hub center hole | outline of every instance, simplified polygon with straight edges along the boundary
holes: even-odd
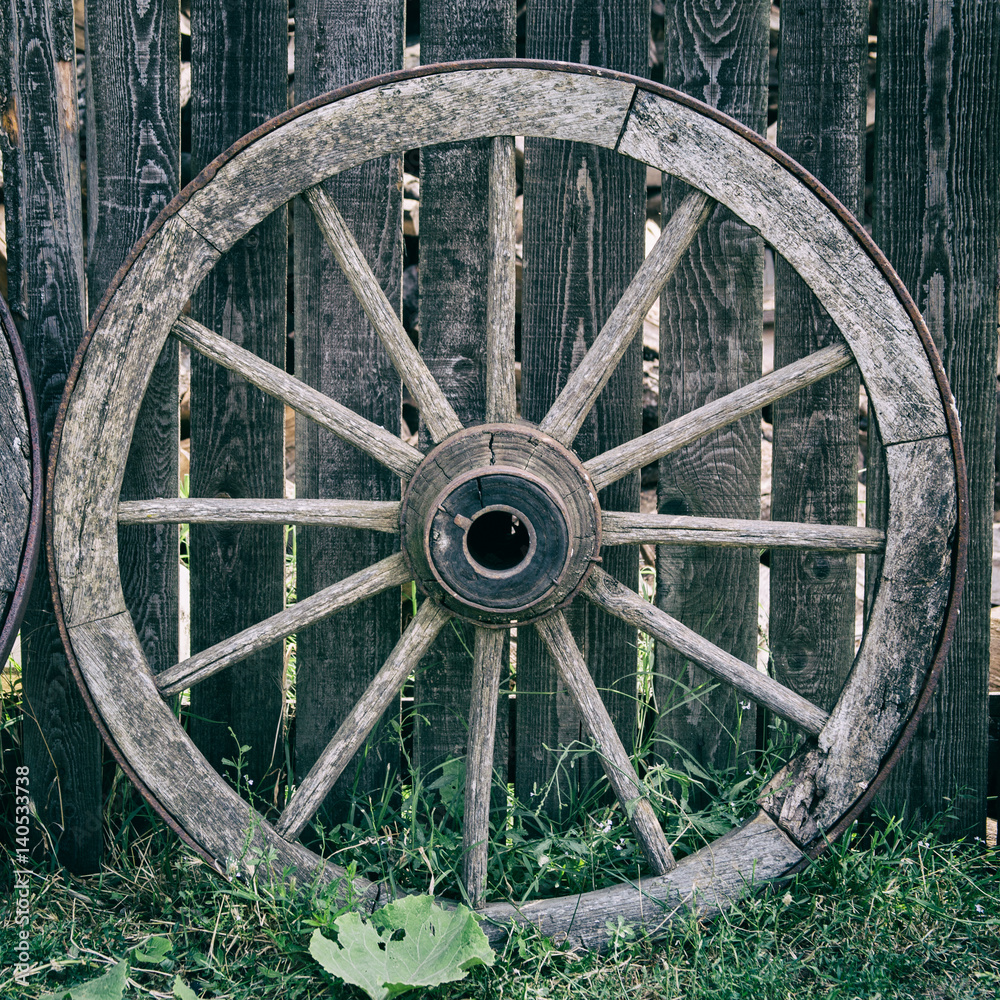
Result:
[[[473,522],[468,531],[467,538],[468,553],[476,563],[488,570],[501,571],[512,569],[525,560],[531,548],[531,539],[525,524],[513,513],[503,510],[488,510]]]

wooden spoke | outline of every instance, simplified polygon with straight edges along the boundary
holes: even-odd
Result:
[[[540,424],[540,428],[567,446],[571,445],[592,406],[641,326],[642,322],[696,234],[707,218],[715,202],[702,192],[695,190],[688,194],[664,228],[658,240],[638,270],[593,344]]]
[[[598,490],[638,469],[799,389],[819,381],[853,363],[854,358],[846,344],[838,344],[820,350],[769,374],[716,400],[706,404],[658,428],[583,463]]]
[[[120,501],[118,507],[118,524],[182,523],[233,523],[314,525],[355,528],[391,533],[399,531],[399,501],[369,501],[306,499],[256,499],[160,498],[140,501]]]
[[[537,622],[535,626],[553,658],[560,676],[570,691],[597,746],[605,773],[616,795],[629,817],[630,824],[640,843],[648,862],[656,874],[664,874],[676,867],[671,851],[650,803],[644,794],[632,764],[590,674],[585,661],[562,613],[558,613]]]
[[[597,566],[583,587],[583,594],[603,609],[655,637],[700,665],[707,671],[811,734],[819,734],[829,717],[827,713],[757,669],[726,652],[637,595]]]
[[[768,548],[787,548],[844,552],[882,552],[885,547],[885,534],[882,530],[852,526],[666,515],[640,514],[626,512],[602,511],[602,545],[646,544]]]
[[[388,658],[357,703],[344,720],[283,811],[277,826],[278,833],[289,839],[296,838],[318,809],[340,775],[398,693],[407,677],[415,668],[443,626],[453,615],[430,600],[425,600]]]
[[[420,410],[421,419],[435,442],[463,428],[461,422],[404,329],[398,316],[382,289],[342,215],[321,187],[316,186],[303,193],[329,246],[374,328],[398,373],[410,391]]]
[[[346,607],[406,582],[411,576],[402,554],[397,553],[304,599],[276,614],[194,655],[157,675],[156,680],[157,688],[164,697],[176,694],[300,629],[323,619]]]
[[[506,635],[506,631],[479,627],[476,631],[468,737],[465,790],[463,878],[469,900],[474,909],[481,906],[485,894],[488,853],[489,823],[497,706]]]
[[[486,422],[512,422],[516,417],[515,355],[514,325],[515,321],[515,231],[514,208],[516,190],[515,177],[514,140],[508,136],[499,136],[492,139],[489,180],[489,269],[487,293],[486,363]]]
[[[380,426],[366,419],[276,367],[214,332],[187,316],[181,315],[176,320],[171,332],[174,337],[215,362],[237,373],[266,393],[278,399],[361,450],[405,479],[409,479],[423,458],[423,454]]]

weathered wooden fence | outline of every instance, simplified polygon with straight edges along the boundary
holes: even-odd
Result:
[[[66,374],[87,320],[133,243],[181,184],[241,135],[293,104],[348,82],[403,67],[405,53],[425,63],[513,55],[587,63],[659,78],[763,132],[776,122],[777,141],[861,217],[870,210],[876,237],[925,313],[959,402],[972,485],[972,541],[965,603],[950,660],[921,730],[890,786],[889,802],[914,812],[953,808],[953,831],[979,832],[984,824],[1000,182],[1000,5],[980,0],[792,0],[616,0],[294,0],[109,0],[75,6],[68,0],[0,0],[0,84],[9,301],[32,363],[45,432],[50,434]],[[648,209],[658,198],[667,216],[683,196],[682,185],[602,149],[528,139],[517,167],[524,214],[518,340],[523,417],[541,419],[643,260]],[[418,347],[462,420],[483,420],[489,143],[467,142],[370,163],[327,182],[390,300],[400,304],[404,267],[419,267]],[[302,379],[397,433],[404,390],[312,219],[294,206],[275,213],[227,254],[190,303],[195,318]],[[659,365],[658,409],[647,402],[647,418],[666,421],[761,375],[763,326],[773,324],[775,366],[830,343],[836,328],[790,268],[775,262],[773,319],[763,302],[766,247],[748,227],[717,207],[659,301],[659,344],[644,349]],[[213,764],[234,753],[231,730],[250,748],[246,773],[259,781],[286,768],[286,740],[294,778],[305,774],[398,639],[406,602],[393,590],[297,636],[294,724],[285,716],[288,667],[279,645],[194,689],[189,729]],[[98,864],[101,842],[101,747],[63,657],[42,573],[22,633],[25,753],[39,810],[67,865],[82,872]],[[763,444],[773,455],[773,518],[856,524],[858,501],[858,378],[847,372],[772,407]],[[856,556],[775,552],[770,560],[769,647],[776,677],[828,709],[854,656]],[[279,497],[285,492],[286,426],[281,406],[197,355],[190,364],[190,495]],[[194,652],[271,614],[283,603],[287,542],[280,527],[201,525],[190,527],[190,643]],[[757,659],[760,566],[756,550],[668,549],[659,554],[657,603],[744,661]],[[556,755],[539,750],[587,739],[535,633],[516,641],[516,678],[501,697],[495,765],[525,801],[553,783]],[[656,474],[659,511],[744,518],[760,516],[762,432],[756,414],[662,460]],[[671,758],[675,745],[718,767],[759,744],[768,721],[723,687],[690,699],[708,676],[664,649],[657,655],[655,751]],[[123,527],[119,546],[126,597],[151,664],[158,671],[178,661],[178,538],[175,526]],[[447,630],[417,673],[412,691],[411,762],[425,770],[465,751],[471,637]],[[178,480],[178,347],[169,340],[138,423],[122,499],[176,495]],[[298,497],[398,499],[399,480],[354,449],[302,422],[294,434],[294,487]],[[636,631],[588,605],[570,620],[626,747],[637,741]],[[391,552],[392,536],[305,526],[296,533],[296,593],[299,599]],[[638,435],[643,427],[643,346],[637,338],[575,440],[583,459]],[[392,711],[348,783],[375,789],[400,762]],[[623,545],[603,552],[605,568],[633,588],[639,583],[638,553]],[[641,478],[634,473],[601,493],[603,508],[638,510]],[[404,173],[419,176],[419,223],[401,227]],[[868,522],[878,521],[877,453],[868,457]],[[582,788],[601,772],[583,762],[573,778]],[[866,164],[875,176],[866,208]]]

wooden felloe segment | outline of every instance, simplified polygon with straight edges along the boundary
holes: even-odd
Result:
[[[494,943],[504,940],[507,924],[514,923],[537,927],[540,933],[583,948],[601,947],[607,940],[609,914],[615,923],[620,915],[627,923],[641,923],[652,931],[665,927],[676,914],[690,911],[705,919],[784,874],[804,857],[800,849],[763,813],[758,813],[749,822],[681,861],[665,876],[640,878],[631,883],[577,895],[522,903],[515,907],[505,903],[494,903],[485,907],[483,928]]]
[[[659,420],[661,426],[756,380],[761,374],[761,302],[764,246],[749,227],[721,206],[714,210],[669,282],[660,301]],[[663,81],[735,117],[758,134],[766,128],[768,39],[766,4],[722,0],[707,18],[682,15],[667,19]],[[756,553],[749,551],[670,547],[657,553],[657,604],[743,662],[755,662],[757,643],[758,572]],[[720,429],[660,461],[657,504],[659,513],[747,519],[759,516],[760,426],[755,413]],[[657,738],[674,741],[709,768],[732,766],[756,741],[755,707],[740,709],[740,698],[728,689],[699,690],[711,683],[705,673],[661,645],[657,648],[655,694],[658,707]],[[688,173],[669,170],[681,180],[663,176],[662,215],[665,222],[688,191],[685,181],[711,195],[710,186]],[[640,118],[635,104],[618,148],[634,140]],[[683,143],[676,127],[657,133],[657,140],[671,147]],[[675,755],[668,742],[657,744],[666,759]]]
[[[304,201],[294,203],[294,333],[296,377],[381,427],[399,442],[401,387],[399,376]],[[300,778],[308,772],[394,647],[400,632],[400,592],[391,590],[319,623],[296,638],[295,774]],[[301,101],[347,83],[403,66],[404,0],[381,0],[345,5],[335,0],[297,0],[295,12],[295,101]],[[323,189],[340,210],[393,314],[399,311],[402,264],[402,155],[398,153],[359,166],[325,182]],[[352,498],[356,501],[399,501],[400,481],[413,473],[381,467],[381,446],[365,454],[331,436],[311,420],[295,420],[295,496]],[[301,598],[391,554],[399,542],[389,536],[309,526],[296,531],[296,594]],[[334,789],[323,812],[325,821],[337,819],[336,803],[352,790],[362,794],[385,783],[387,767],[395,767],[400,756],[394,733],[386,726],[375,729],[366,747],[345,770],[344,787]],[[398,704],[388,710],[385,722],[398,718]]]
[[[869,5],[867,0],[844,0],[826,5],[820,17],[808,0],[786,0],[781,11],[781,55],[779,66],[778,145],[819,178],[856,215],[863,218]],[[785,551],[771,553],[768,644],[776,678],[827,710],[834,704],[854,658],[857,559],[852,556]],[[852,368],[774,405],[771,518],[856,525],[859,373]],[[780,366],[842,339],[834,323],[792,268],[779,258],[775,262],[775,367]]]
[[[757,702],[795,723],[806,732],[815,735],[821,732],[828,719],[828,714],[747,663],[729,654],[619,583],[596,567],[584,587],[584,594],[599,606],[653,636],[678,653]]]
[[[732,130],[705,120],[691,110],[641,92],[637,97],[618,150],[651,163],[701,189],[737,213],[797,270],[838,326],[863,372],[867,393],[878,411],[883,438],[888,443],[940,435],[947,431],[937,389],[918,336],[901,302],[889,288],[884,276],[849,231],[807,187],[793,181],[790,174],[764,152],[739,140]]]
[[[522,416],[540,423],[581,364],[642,264],[645,246],[645,169],[596,147],[609,145],[578,131],[572,145],[552,141],[553,133],[528,127],[525,139],[522,322]],[[649,0],[619,0],[613,3],[578,0],[532,0],[526,12],[526,54],[531,57],[572,61],[648,75]],[[561,808],[554,778],[563,783],[570,776],[556,773],[556,754],[539,748],[568,746],[584,737],[583,720],[534,630],[520,630],[518,636],[517,729],[538,736],[517,742],[516,789],[519,801],[535,805],[549,787],[553,791],[543,805],[554,814]],[[636,726],[634,630],[585,605],[567,609],[567,617],[624,746],[634,747]],[[604,389],[581,425],[578,411],[563,427],[567,442],[585,459],[641,434],[641,346],[632,327],[624,336],[627,343],[621,362],[598,371]],[[639,478],[637,473],[599,496],[602,509],[638,510]],[[607,570],[632,586],[638,581],[638,549],[623,548],[601,554]],[[572,780],[584,790],[603,778],[599,762],[591,756],[578,760]],[[586,121],[591,112],[578,104],[577,113]]]
[[[643,792],[634,768],[617,732],[564,616],[558,613],[538,622],[536,627],[578,709],[599,756],[609,783],[629,817],[629,822],[639,841],[648,862],[655,874],[664,874],[677,866],[650,803]],[[608,577],[615,585],[620,586],[613,578]]]
[[[917,302],[934,338],[957,401],[968,468],[970,533],[967,584],[953,644],[938,687],[904,760],[890,777],[884,794],[890,809],[899,812],[903,805],[927,818],[948,812],[947,829],[957,835],[984,836],[987,789],[987,712],[984,702],[988,678],[996,395],[995,366],[1000,217],[1000,5],[893,1],[880,4],[878,102],[873,210],[875,236]]]
[[[6,616],[10,599],[17,586],[28,531],[32,500],[31,441],[21,384],[5,331],[0,329],[0,469],[4,470],[0,482],[0,522],[5,527],[0,536],[0,626]],[[0,303],[0,309],[6,311],[5,304]]]
[[[449,612],[426,600],[397,643],[391,654],[354,707],[344,718],[333,737],[303,780],[283,812],[277,827],[278,832],[289,838],[297,837],[317,811],[343,771],[395,699],[408,675],[414,671],[429,647],[451,616]]]
[[[110,0],[86,5],[88,247],[87,266],[89,308],[93,313],[130,249],[180,188],[179,24],[177,6],[163,0]],[[123,590],[147,658],[155,672],[176,662],[178,649],[178,529],[165,523],[144,527],[123,526],[119,531],[119,559]],[[120,493],[125,500],[176,495],[178,483],[178,349],[173,343],[163,351],[143,399]]]
[[[653,515],[604,512],[602,519],[602,544],[607,545],[637,544],[682,545],[688,544],[779,549],[798,549],[834,552],[879,552],[885,548],[885,534],[882,530],[837,525],[716,518],[703,518],[680,515]]]
[[[947,437],[887,446],[886,459],[891,495],[881,579],[866,634],[847,682],[820,735],[813,766],[790,765],[773,779],[761,804],[799,844],[808,844],[830,828],[866,790],[895,741],[924,682],[927,649],[937,640],[942,613],[949,598],[956,483],[946,464],[952,447]]]
[[[471,104],[465,133],[477,134],[484,109],[478,98],[502,75],[510,83],[500,135],[522,134],[511,126],[510,107],[544,137],[588,140],[593,123],[630,83],[540,69],[505,66],[387,82],[299,114],[265,132],[215,168],[185,206],[166,216],[113,286],[66,404],[52,475],[51,534],[62,622],[94,703],[126,761],[166,813],[213,856],[239,865],[249,835],[251,850],[276,850],[275,875],[289,865],[303,877],[336,878],[343,871],[289,841],[251,811],[207,763],[172,715],[146,659],[123,601],[116,556],[119,518],[228,519],[241,509],[249,520],[333,518],[350,524],[376,523],[384,535],[397,515],[394,501],[252,501],[229,498],[119,502],[123,469],[139,401],[161,347],[186,302],[220,252],[182,217],[188,207],[227,204],[232,218],[256,201],[238,182],[243,157],[253,164],[260,143],[279,149],[293,171],[316,163],[302,125],[332,108],[361,107],[369,95],[422,91],[433,108],[436,80],[448,95],[453,120],[441,125],[441,139],[464,133],[454,85],[461,78]],[[496,463],[523,486],[539,478],[568,512],[572,507],[589,527],[566,528],[578,544],[599,545],[602,516],[613,545],[604,557],[652,533],[701,532],[746,546],[789,544],[876,552],[885,544],[885,570],[858,661],[830,718],[773,682],[767,697],[782,703],[790,716],[816,735],[816,743],[775,780],[764,814],[682,862],[668,875],[571,899],[532,902],[518,909],[487,902],[494,941],[504,934],[500,922],[526,919],[587,944],[601,939],[609,912],[655,925],[681,906],[719,907],[802,859],[801,846],[837,823],[874,775],[912,709],[949,597],[957,461],[947,435],[889,444],[889,514],[884,535],[870,529],[774,522],[755,527],[744,518],[713,519],[679,514],[635,518],[627,513],[601,513],[588,472],[554,440],[530,427],[504,423],[475,426],[445,439],[415,472],[398,517],[406,533],[409,504],[436,517],[439,480],[448,485]],[[221,664],[385,586],[388,595],[415,570],[407,551],[232,637],[213,664]],[[638,624],[676,644],[686,635],[603,572],[575,564],[575,582],[600,598],[634,638]],[[897,366],[878,367],[870,346],[856,352],[863,379],[881,387],[871,405],[899,413],[913,386],[934,380],[927,358],[914,355]],[[600,710],[605,682],[590,675],[562,616],[539,621],[559,647],[564,689]],[[854,319],[885,357],[904,356],[916,334],[880,324],[893,290],[881,276],[879,289]],[[486,734],[477,720],[492,710],[497,639],[481,633],[477,708],[471,725]],[[580,131],[571,133],[566,119],[545,117],[555,98],[538,92],[542,77],[566,93],[593,95],[579,103]],[[357,740],[394,694],[403,666],[393,659],[394,683],[359,701],[364,726],[348,726]],[[467,812],[471,849],[480,843],[485,804],[480,794]],[[794,192],[803,184],[775,155],[774,188]],[[407,131],[408,95],[384,113],[398,137]],[[599,742],[627,760],[628,740],[597,724]],[[618,792],[627,806],[641,787],[621,760],[613,773],[629,778]],[[484,743],[474,745],[472,772],[482,787],[489,757]],[[746,662],[730,676],[755,692],[762,676]],[[377,888],[359,879],[357,889],[365,906],[380,893]],[[676,106],[667,93],[643,91],[658,108]],[[713,161],[705,166],[705,188],[721,188]],[[315,137],[321,152],[337,145],[336,131]],[[832,257],[825,262],[830,273],[857,263]],[[684,655],[717,654],[702,639]],[[845,350],[822,357],[838,368],[848,362]],[[795,241],[778,248],[798,268]],[[481,859],[465,870],[471,885],[483,868]],[[705,424],[706,411],[697,407],[692,434]],[[700,134],[726,127],[707,118]],[[501,638],[512,620],[491,621]],[[830,281],[819,290],[825,308],[832,293]],[[446,614],[427,601],[421,615]],[[866,240],[843,229],[862,252]],[[237,226],[228,231],[234,241],[247,235]],[[337,770],[350,753],[335,751]],[[939,397],[936,415],[948,412]]]
[[[400,506],[398,501],[279,500],[269,499],[219,500],[215,499],[182,498],[175,500],[122,501],[118,507],[118,524],[167,523],[260,523],[357,528],[394,534],[398,531]]]
[[[487,328],[492,317],[489,310],[491,284],[496,284],[496,255],[490,237],[507,239],[490,227],[489,212],[492,179],[499,180],[498,171],[491,171],[492,139],[431,146],[420,151],[419,351],[463,424],[482,423],[486,410]],[[450,757],[462,756],[466,751],[474,632],[459,623],[442,634],[414,684],[414,762],[424,775]],[[515,52],[515,0],[423,0],[420,6],[421,62],[425,64],[457,59],[513,56]],[[506,774],[508,703],[506,696],[499,701],[495,767]],[[422,445],[441,438],[422,408],[420,414]],[[474,132],[451,135],[450,139],[475,139]],[[504,105],[512,104],[510,92],[496,97]],[[520,129],[503,129],[500,135],[520,134]],[[435,143],[446,142],[447,136],[437,136]]]
[[[8,301],[29,362],[36,393],[44,462],[66,376],[86,324],[76,78],[72,5],[48,0],[5,0],[0,6],[0,100],[0,145],[3,155],[3,188],[7,249]],[[37,572],[22,630],[23,698],[31,707],[24,722],[24,763],[30,768],[32,795],[41,822],[56,845],[61,863],[79,873],[97,870],[101,852],[101,751],[99,739],[75,687],[55,624],[46,573]]]
[[[573,139],[613,148],[618,139],[636,87],[623,81],[604,81],[591,77],[562,78],[545,69],[499,68],[480,71],[457,72],[441,78],[402,80],[328,104],[292,119],[279,139],[271,132],[252,143],[241,157],[218,168],[211,190],[195,193],[178,213],[219,250],[226,250],[243,233],[295,195],[330,176],[378,156],[426,145],[486,136],[544,134],[553,138]],[[304,158],[294,151],[305,145],[310,147],[310,155]],[[516,91],[520,96],[516,102],[509,99]],[[254,191],[254,198],[246,198],[246,190]],[[449,17],[454,14],[454,4],[448,6]]]

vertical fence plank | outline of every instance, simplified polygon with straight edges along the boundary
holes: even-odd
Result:
[[[287,107],[287,4],[273,0],[194,0],[191,12],[192,76],[192,170],[196,172],[239,137]],[[283,407],[251,386],[196,354],[191,359],[191,496],[283,496]],[[279,526],[193,525],[190,530],[191,648],[193,653],[280,610],[283,602],[284,534]],[[261,223],[221,259],[192,300],[192,316],[278,367],[284,367],[286,297],[287,212],[283,207]],[[223,771],[222,758],[234,759],[237,748],[229,729],[250,749],[245,773],[258,784],[271,766],[274,750],[282,763],[281,736],[283,654],[280,645],[262,651],[192,690],[190,732],[211,763]]]
[[[841,0],[817,5],[806,0],[785,0],[781,9],[777,143],[814,174],[857,216],[863,215],[864,139],[868,68],[868,0]],[[769,641],[775,677],[827,711],[833,706],[853,661],[857,556],[773,550],[770,556],[770,604]],[[858,371],[852,368],[773,404],[772,519],[851,525],[857,522]],[[782,260],[775,261],[775,368],[840,340],[840,332],[798,275]]]
[[[946,0],[881,0],[879,25],[874,212],[874,235],[920,307],[944,361],[961,420],[970,485],[970,541],[968,571],[962,610],[942,678],[911,744],[882,791],[883,800],[893,812],[927,818],[950,808],[949,833],[982,835],[985,823],[990,592],[996,392],[998,242],[1000,238],[1000,6],[992,3],[953,3]]]
[[[420,305],[419,320],[421,353],[463,423],[482,422],[485,415],[485,351],[488,227],[488,175],[490,140],[426,147],[420,155],[421,188],[419,262]],[[457,632],[446,627],[416,674],[414,746],[415,761],[424,773],[445,759],[465,754],[474,629],[455,620]],[[420,7],[421,60],[424,64],[456,59],[514,56],[515,46],[515,6],[513,0],[424,0]],[[502,713],[497,732],[495,760],[505,762],[507,722]]]
[[[748,227],[719,206],[699,233],[661,298],[660,389],[659,419],[662,423],[754,379],[761,371],[763,243]],[[667,10],[664,82],[714,106],[762,133],[766,126],[769,4],[760,0],[723,0],[712,5],[680,3]],[[743,661],[756,662],[759,560],[754,550],[728,551],[669,547],[658,552],[658,602],[661,607]],[[756,413],[660,461],[658,509],[661,513],[748,518],[760,517],[760,425]],[[658,734],[677,743],[705,764],[721,768],[734,764],[734,747],[746,751],[755,741],[755,711],[726,687],[712,686],[708,674],[662,646],[657,651]],[[678,204],[686,186],[664,176],[663,218]],[[671,759],[670,744],[664,744],[661,753]]]
[[[524,207],[524,286],[522,300],[522,408],[525,419],[540,421],[588,349],[644,258],[645,168],[609,150],[548,140],[525,140]],[[603,774],[600,762],[589,755],[577,762],[574,770],[556,774],[557,756],[541,747],[590,743],[579,712],[560,682],[550,658],[533,629],[518,636],[518,664],[516,789],[522,801],[529,802],[547,786],[553,789],[545,808],[558,813],[560,797],[590,788]],[[587,63],[646,76],[648,68],[649,1],[583,2],[579,0],[548,0],[528,5],[526,56]],[[578,603],[568,615],[590,670],[626,749],[635,745],[637,630],[586,603]],[[641,432],[641,338],[635,338],[573,443],[575,451],[585,459],[634,437]],[[600,492],[600,504],[609,510],[639,510],[639,473],[634,473]],[[638,551],[632,546],[602,549],[605,569],[634,589],[638,581]]]
[[[179,26],[177,5],[166,1],[107,0],[87,6],[86,38],[87,60],[88,302],[92,313],[133,244],[180,188]],[[126,526],[119,531],[119,562],[124,593],[148,661],[157,672],[178,661],[178,533],[175,525]],[[136,425],[121,494],[127,500],[176,495],[178,471],[178,347],[170,341],[155,368]]]
[[[43,449],[47,451],[66,376],[86,323],[76,79],[72,3],[46,0],[6,0],[0,10],[0,48],[4,52],[1,103],[9,303],[29,361],[38,402]],[[97,870],[101,853],[101,744],[69,669],[55,624],[47,576],[38,572],[21,631],[22,636],[25,763],[30,767],[31,794],[40,818],[54,840],[61,862],[77,873]]]
[[[358,302],[324,242],[306,204],[299,200],[294,207],[295,297],[295,375],[368,418],[398,434],[401,405],[400,380]],[[300,777],[308,771],[393,648],[400,631],[400,595],[394,589],[304,631],[297,639],[295,769]],[[402,67],[405,7],[402,0],[381,0],[347,6],[328,0],[299,0],[296,10],[296,99],[297,103],[342,84]],[[324,187],[345,217],[389,299],[399,306],[401,299],[402,231],[401,226],[402,156],[377,160],[332,178]],[[301,418],[296,425],[296,496],[390,500],[400,498],[399,479],[366,455]],[[297,595],[301,598],[392,553],[399,539],[382,533],[303,527],[297,529]],[[399,715],[395,707],[329,795],[327,817],[336,818],[335,802],[345,800],[354,785],[361,794],[378,788],[398,761],[398,749],[387,745],[386,721]]]

